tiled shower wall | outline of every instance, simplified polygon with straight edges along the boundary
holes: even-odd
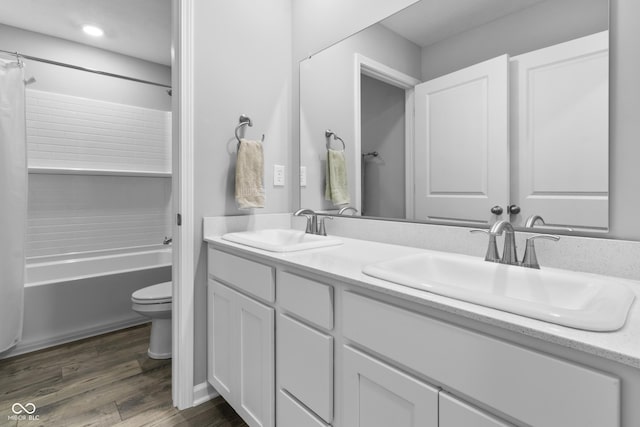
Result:
[[[164,236],[170,236],[171,178],[167,176],[127,176],[128,173],[170,173],[170,113],[46,92],[27,90],[27,130],[28,162],[31,172],[29,178],[29,196],[27,242],[27,257],[134,247],[160,244]]]
[[[35,90],[28,90],[26,100],[28,157],[29,167],[125,170],[152,172],[168,172],[171,168],[170,160],[171,140],[171,116],[170,112],[149,109]]]

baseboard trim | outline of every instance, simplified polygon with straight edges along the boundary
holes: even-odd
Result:
[[[102,334],[150,322],[149,319],[138,316],[134,318],[112,323],[104,324],[89,328],[70,332],[65,334],[29,342],[20,342],[12,349],[4,353],[0,353],[0,359],[4,359],[40,350]]]
[[[194,401],[193,406],[197,406],[205,402],[213,399],[220,394],[210,385],[205,380],[205,382],[195,385],[193,391]]]

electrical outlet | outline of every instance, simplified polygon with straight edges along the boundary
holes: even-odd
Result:
[[[285,184],[285,166],[283,165],[274,165],[273,181],[273,185],[276,186],[284,186]]]
[[[307,171],[305,166],[301,166],[300,169],[300,186],[302,187],[306,187],[307,183]]]

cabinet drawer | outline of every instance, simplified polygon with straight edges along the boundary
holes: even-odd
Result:
[[[277,403],[277,421],[276,425],[279,427],[330,427],[320,420],[300,404],[293,399],[285,392],[280,390],[278,394]]]
[[[275,298],[275,294],[274,273],[273,268],[262,264],[233,255],[214,249],[208,249],[208,271],[209,275],[217,279],[232,285],[250,294],[269,302],[274,302]]]
[[[333,338],[307,326],[285,315],[279,315],[277,322],[277,361],[278,365],[276,370],[280,386],[292,395],[328,423],[332,422],[333,414]]]
[[[426,376],[441,384],[447,389],[470,397],[529,425],[547,427],[618,426],[620,422],[620,379],[602,373],[427,317],[423,315],[345,291],[344,298],[344,335],[354,341]]]
[[[278,272],[278,301],[281,307],[290,312],[316,325],[329,330],[333,330],[333,291],[332,287],[297,275],[286,272]]]

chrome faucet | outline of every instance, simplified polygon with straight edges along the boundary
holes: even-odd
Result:
[[[526,239],[525,252],[521,263],[518,263],[515,240],[515,233],[512,224],[505,220],[501,220],[493,224],[490,230],[477,229],[469,230],[472,232],[481,232],[489,235],[489,243],[485,257],[485,261],[496,262],[504,264],[513,265],[536,269],[540,269],[535,250],[534,241],[537,239],[547,239],[556,241],[560,239],[558,236],[547,234],[536,234]],[[504,234],[504,244],[502,257],[499,256],[495,237]],[[528,218],[526,228],[532,228],[536,221],[544,222],[540,216],[535,215]]]
[[[515,240],[515,234],[512,224],[505,220],[495,222],[489,231],[489,236],[493,236],[495,237],[504,234],[504,243],[502,255],[499,262],[503,264],[518,265],[518,261],[517,256]]]
[[[351,211],[353,212],[352,216],[359,212],[358,211],[356,208],[355,208],[351,206],[345,206],[339,210],[338,215],[344,215],[345,212]]]
[[[515,235],[514,230],[511,224],[504,219],[493,224],[490,230],[474,229],[470,232],[481,232],[489,235],[489,242],[486,254],[485,255],[485,261],[496,262],[512,265],[518,265],[515,241]],[[502,257],[499,256],[497,248],[496,237],[503,234],[504,232],[504,244]]]
[[[527,218],[525,225],[526,228],[535,228],[536,224],[540,224],[546,228],[552,228],[557,230],[570,231],[574,231],[572,228],[568,227],[552,225],[553,226],[548,226],[540,215],[532,215]]]
[[[542,225],[546,225],[543,219],[540,215],[532,215],[527,218],[525,225],[526,228],[532,228],[535,226],[536,222],[538,222]]]
[[[320,218],[320,221],[318,221],[317,213],[310,209],[300,209],[293,213],[294,216],[305,216],[307,219],[307,223],[305,232],[311,234],[326,236],[325,220],[328,219],[332,220],[334,218],[331,216],[324,216]]]
[[[295,216],[305,216],[307,219],[307,223],[305,232],[311,234],[317,234],[317,214],[313,210],[309,209],[299,209],[292,214]]]

